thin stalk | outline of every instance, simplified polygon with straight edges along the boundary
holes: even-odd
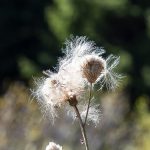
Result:
[[[89,150],[88,142],[86,134],[85,128],[83,123],[78,109],[76,105],[74,106],[73,106],[76,114],[78,118],[79,122],[82,135],[84,142],[86,150]]]
[[[86,125],[88,114],[90,106],[90,104],[92,96],[92,83],[90,83],[90,87],[89,96],[87,109],[84,123],[84,127]]]

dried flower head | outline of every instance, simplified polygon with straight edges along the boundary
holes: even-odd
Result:
[[[83,61],[81,65],[82,73],[83,77],[87,79],[88,81],[88,82],[92,83],[96,83],[95,82],[100,75],[102,74],[104,69],[106,65],[106,61],[101,57],[90,55],[88,55],[84,57],[83,60]]]
[[[68,67],[70,67],[73,72],[76,72],[77,78],[77,82],[79,78],[80,80],[80,81],[84,82],[81,77],[81,76],[89,82],[95,84],[99,82],[99,89],[102,89],[106,84],[107,89],[113,90],[118,86],[118,82],[121,78],[121,75],[119,75],[114,72],[114,68],[118,65],[119,61],[119,57],[116,57],[112,55],[105,59],[101,56],[105,51],[103,48],[99,47],[98,48],[94,42],[89,40],[84,36],[78,37],[79,36],[73,37],[73,36],[68,40],[66,42],[66,48],[64,49],[63,50],[65,54],[64,58],[60,61],[60,65],[61,70],[69,70]],[[72,75],[74,74],[76,73],[72,73]]]
[[[46,150],[62,150],[62,146],[59,145],[53,142],[49,142],[49,145],[46,146]]]
[[[76,100],[80,100],[80,96],[81,96],[84,90],[82,89],[84,88],[81,83],[78,84],[79,81],[76,81],[75,78],[72,78],[74,75],[71,76],[70,72],[67,72],[63,70],[57,73],[53,73],[49,71],[45,72],[44,73],[48,76],[47,78],[43,78],[37,82],[36,81],[37,86],[36,90],[33,93],[37,100],[40,105],[41,110],[44,115],[44,116],[48,116],[52,121],[54,124],[55,118],[56,118],[59,116],[60,109],[64,107],[63,106],[68,104],[68,101],[71,106],[76,105],[77,105],[78,101]]]
[[[64,54],[65,54],[63,58],[59,59],[59,63],[57,68],[56,73],[49,71],[49,70],[44,72],[48,77],[43,78],[37,82],[37,88],[33,93],[37,99],[43,113],[48,116],[53,120],[58,116],[59,109],[61,109],[68,101],[70,105],[75,105],[80,104],[80,99],[82,102],[82,97],[86,90],[87,85],[87,81],[94,85],[98,83],[100,89],[102,89],[105,84],[108,89],[114,90],[118,84],[118,80],[122,77],[114,72],[114,68],[118,65],[119,61],[119,57],[116,57],[112,55],[105,59],[101,56],[105,51],[101,48],[97,47],[95,43],[89,40],[84,36],[78,37],[72,37],[68,40],[67,40],[65,44],[67,46],[63,50]],[[96,112],[95,110],[91,112]]]

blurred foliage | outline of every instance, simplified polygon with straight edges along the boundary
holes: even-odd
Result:
[[[118,70],[127,76],[126,82],[124,83],[125,89],[130,98],[131,109],[134,106],[136,99],[142,95],[146,95],[150,96],[148,89],[150,88],[150,63],[149,59],[150,49],[150,1],[148,0],[140,1],[142,0],[104,0],[106,1],[98,0],[55,0],[21,0],[23,1],[15,0],[1,0],[0,11],[1,20],[0,27],[0,32],[1,36],[0,43],[0,62],[1,68],[0,73],[1,85],[1,93],[11,80],[23,80],[27,83],[31,79],[32,75],[36,75],[44,69],[51,69],[56,64],[56,60],[61,54],[60,50],[62,46],[62,42],[72,34],[75,35],[86,35],[92,40],[96,41],[97,45],[104,47],[108,53],[113,53],[121,56],[121,62]]]
[[[47,22],[44,17],[44,11],[46,6],[52,4],[52,2],[48,0],[40,1],[42,0],[21,0],[23,1],[15,0],[2,0],[0,3],[0,16],[1,20],[0,25],[0,64],[1,65],[0,78],[1,80],[6,79],[16,80],[23,79],[30,79],[32,75],[39,71],[50,64],[54,64],[56,55],[59,53],[54,51],[58,48],[57,44],[57,40],[48,27]]]
[[[70,118],[64,113],[57,119],[53,126],[48,118],[44,119],[41,114],[36,103],[25,86],[21,82],[17,82],[10,85],[8,90],[4,95],[0,97],[0,150],[44,150],[49,141],[55,141],[63,146],[64,150],[75,150],[84,149],[84,146],[80,144],[81,135],[79,126],[78,122],[74,121]],[[148,110],[148,98],[145,96],[139,98],[136,103],[136,113],[133,113],[131,119],[125,117],[129,109],[128,101],[127,100],[123,93],[110,93],[101,95],[101,105],[103,108],[103,117],[100,124],[98,124],[95,128],[92,123],[88,125],[88,136],[90,145],[92,150],[94,144],[94,150],[101,150],[99,149],[108,150],[149,150],[150,146],[149,140],[150,136],[150,114]]]
[[[139,98],[136,103],[136,113],[138,114],[135,114],[134,119],[135,123],[135,127],[134,140],[132,140],[132,144],[129,144],[127,147],[126,145],[127,150],[149,150],[150,148],[150,141],[149,143],[150,135],[150,115],[148,105],[148,98],[145,96],[143,96]]]
[[[149,111],[150,107],[150,41],[150,0],[57,0],[1,0],[0,3],[0,92],[2,94],[0,97],[0,150],[38,150],[45,149],[46,144],[50,141],[55,141],[61,145],[67,150],[73,149],[77,150],[81,148],[79,140],[81,138],[79,129],[77,124],[71,124],[70,121],[62,116],[54,126],[50,126],[49,120],[42,121],[40,112],[36,103],[29,100],[30,95],[28,89],[24,84],[28,85],[32,82],[34,76],[39,76],[43,70],[49,69],[53,69],[57,62],[57,58],[62,55],[61,50],[62,44],[71,34],[76,35],[85,35],[91,40],[95,41],[97,45],[105,48],[107,52],[106,56],[111,53],[122,56],[118,68],[118,72],[122,73],[126,76],[123,80],[119,89],[114,95],[110,93],[98,93],[97,96],[101,95],[101,104],[103,108],[103,115],[102,124],[93,129],[93,126],[88,126],[90,145],[94,145],[96,150],[102,149],[107,150],[150,150],[150,115]],[[130,112],[129,110],[133,110],[134,107],[134,111]]]
[[[71,34],[76,35],[84,35],[95,41],[97,45],[105,48],[107,52],[105,56],[111,53],[121,56],[121,61],[118,67],[118,71],[122,73],[126,76],[123,80],[117,94],[115,95],[107,94],[102,97],[102,106],[104,106],[104,116],[103,125],[95,129],[91,128],[90,134],[96,149],[113,150],[149,150],[150,146],[149,142],[150,136],[150,115],[149,111],[150,107],[150,52],[150,0],[58,0],[0,0],[0,48],[0,93],[2,93],[0,100],[0,149],[5,150],[18,150],[22,149],[27,150],[40,150],[45,148],[45,146],[51,138],[61,144],[68,150],[72,147],[79,150],[81,146],[79,142],[80,136],[80,131],[74,126],[69,128],[67,124],[71,124],[62,117],[57,124],[53,127],[49,125],[49,120],[42,122],[40,113],[35,102],[27,104],[30,95],[24,85],[29,85],[30,81],[33,80],[33,76],[37,76],[41,74],[42,70],[51,69],[56,65],[58,56],[62,56],[61,50],[63,43]],[[131,112],[128,110],[135,110]]]

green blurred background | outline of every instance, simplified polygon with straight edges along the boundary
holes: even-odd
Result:
[[[84,149],[80,144],[80,131],[77,123],[73,124],[71,120],[63,116],[57,121],[56,125],[52,126],[49,120],[43,119],[36,102],[31,100],[30,88],[33,87],[33,77],[41,76],[42,70],[51,69],[56,66],[58,57],[62,56],[61,48],[64,46],[63,43],[71,34],[81,36],[87,36],[90,40],[94,40],[98,46],[104,47],[107,51],[106,56],[111,53],[121,56],[121,60],[117,70],[126,76],[123,80],[119,89],[114,93],[106,93],[100,94],[103,117],[100,125],[96,127],[89,125],[89,133],[90,145],[95,145],[95,150],[150,150],[150,57],[150,0],[20,0],[1,0],[0,4],[0,95],[0,150],[39,150],[44,149],[48,141],[54,140],[64,146],[65,150],[73,149],[74,150]]]

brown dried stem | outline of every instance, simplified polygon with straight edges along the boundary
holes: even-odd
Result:
[[[81,131],[83,138],[86,150],[89,150],[88,142],[86,134],[85,128],[83,123],[78,109],[76,105],[73,106],[73,107],[78,118],[80,126]]]
[[[89,97],[87,109],[84,123],[84,127],[86,125],[88,114],[90,106],[92,95],[92,83],[90,83]]]

